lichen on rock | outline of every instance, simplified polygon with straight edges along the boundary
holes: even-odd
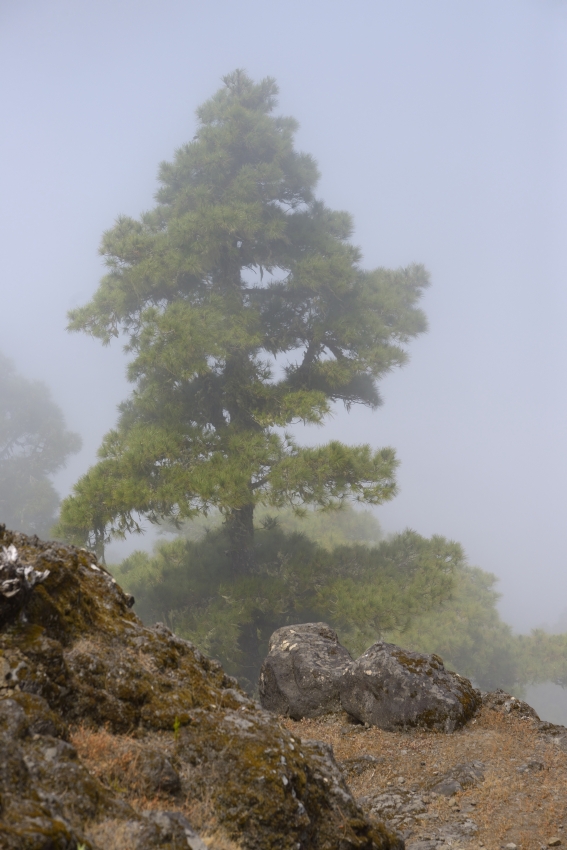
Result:
[[[220,666],[162,626],[147,629],[131,610],[131,600],[90,552],[9,532],[0,525],[0,544],[21,567],[43,577],[31,587],[23,586],[14,595],[0,599],[0,845],[7,850],[75,850],[79,844],[90,850],[200,847],[200,840],[191,823],[191,813],[206,805],[211,816],[205,827],[250,850],[387,850],[402,847],[401,842],[378,823],[368,819],[354,801],[328,747],[299,740],[245,694]],[[116,769],[110,775],[101,769],[96,739],[104,734],[110,739]]]

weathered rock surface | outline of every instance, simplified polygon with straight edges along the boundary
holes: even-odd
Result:
[[[534,709],[527,703],[507,693],[501,689],[483,695],[483,704],[493,710],[508,714],[512,713],[516,716],[526,719],[532,719],[539,722],[540,718]],[[557,727],[562,729],[565,727]]]
[[[481,696],[466,679],[446,670],[439,656],[418,654],[381,641],[374,644],[356,662],[339,642],[336,632],[324,623],[308,623],[281,628],[272,634],[269,653],[263,664],[259,683],[260,701],[264,708],[293,719],[312,718],[344,710],[357,721],[387,729],[422,726],[450,733],[472,717],[481,704]]]
[[[209,811],[208,830],[251,850],[333,850],[385,850],[403,845],[379,824],[367,818],[352,797],[328,747],[299,740],[241,691],[219,666],[162,626],[146,629],[130,609],[131,601],[90,552],[7,532],[0,525],[0,545],[6,563],[0,566],[0,844],[3,850],[91,850],[202,849],[204,845],[192,825],[192,811]],[[110,739],[111,771],[101,766],[101,739]],[[135,794],[126,783],[136,776]]]
[[[344,709],[357,720],[386,729],[421,726],[450,733],[472,717],[481,704],[481,696],[466,679],[445,670],[441,659],[437,656],[411,652],[381,641],[375,644],[350,666],[341,680],[341,702]]]
[[[473,787],[479,782],[484,781],[484,775],[485,765],[481,762],[477,760],[471,762],[458,764],[453,767],[442,776],[435,777],[427,786],[429,791],[443,796],[450,797],[466,789]]]
[[[259,684],[260,701],[263,707],[278,714],[289,716],[293,719],[319,716],[325,713],[341,710],[340,687],[342,678],[352,663],[351,654],[340,644],[336,632],[325,623],[309,623],[277,629],[270,637],[269,653],[262,667]]]

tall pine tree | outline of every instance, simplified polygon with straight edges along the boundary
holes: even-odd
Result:
[[[359,250],[349,242],[353,223],[348,213],[329,210],[314,194],[319,172],[311,156],[295,151],[293,141],[297,123],[292,118],[273,116],[278,88],[270,77],[256,84],[241,70],[224,78],[224,86],[197,111],[198,128],[193,141],[177,150],[173,162],[160,165],[157,206],[136,220],[123,216],[103,237],[101,251],[109,268],[90,304],[70,312],[70,330],[87,332],[106,343],[123,332],[132,359],[127,371],[135,389],[121,408],[118,426],[104,437],[97,464],[81,479],[62,507],[60,533],[99,548],[112,536],[140,529],[140,520],[183,519],[216,507],[226,519],[233,572],[242,575],[253,567],[253,514],[257,504],[300,507],[306,504],[330,507],[351,499],[377,505],[395,495],[396,456],[391,448],[376,450],[335,441],[313,448],[300,447],[285,429],[295,423],[322,423],[336,401],[375,408],[381,403],[376,381],[406,360],[405,344],[425,329],[426,321],[416,304],[429,279],[418,264],[398,271],[361,269]]]

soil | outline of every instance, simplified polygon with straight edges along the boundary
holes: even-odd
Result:
[[[567,844],[567,751],[567,729],[542,722],[526,704],[498,692],[484,697],[483,707],[469,724],[449,735],[420,729],[403,732],[392,732],[352,724],[346,715],[298,721],[285,720],[284,724],[297,737],[324,741],[331,745],[354,796],[367,812],[376,816],[405,839],[407,850],[471,848],[532,850]],[[445,782],[445,794],[434,791],[458,765],[476,766],[481,778],[451,795],[451,783]]]

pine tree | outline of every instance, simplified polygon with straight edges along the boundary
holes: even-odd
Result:
[[[294,150],[294,119],[273,116],[278,88],[270,77],[256,84],[241,70],[226,77],[222,89],[197,110],[198,128],[193,140],[176,151],[174,162],[160,165],[156,207],[136,220],[123,216],[103,236],[101,248],[108,270],[90,304],[70,312],[70,330],[88,332],[106,344],[123,332],[132,358],[127,372],[134,391],[122,406],[118,426],[104,437],[97,464],[80,480],[62,508],[60,533],[100,549],[111,536],[139,530],[141,521],[181,520],[215,508],[223,514],[229,534],[229,549],[234,575],[246,574],[253,566],[254,508],[259,504],[280,508],[314,505],[329,509],[350,499],[376,505],[394,496],[396,460],[393,449],[372,450],[368,445],[349,446],[337,441],[313,448],[302,448],[285,429],[297,422],[321,424],[336,402],[375,408],[381,403],[376,381],[406,360],[405,343],[425,330],[425,317],[416,305],[429,278],[421,265],[399,270],[362,270],[359,250],[349,241],[353,223],[348,213],[329,210],[314,194],[319,172],[312,157]]]

